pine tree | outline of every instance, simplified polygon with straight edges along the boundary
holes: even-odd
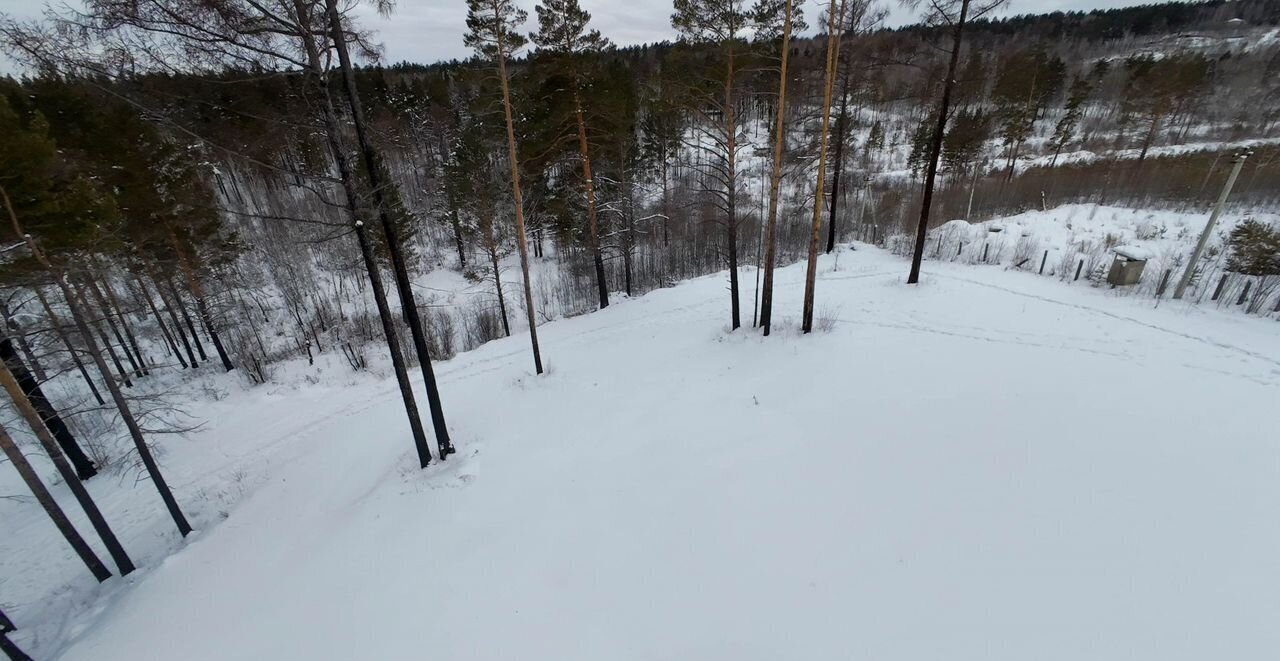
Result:
[[[1092,91],[1093,86],[1088,77],[1082,76],[1077,76],[1072,83],[1064,109],[1064,113],[1055,126],[1054,132],[1049,142],[1049,146],[1053,149],[1053,155],[1050,162],[1050,167],[1054,166],[1064,147],[1074,139],[1084,110],[1084,105]]]
[[[719,162],[708,174],[720,184],[721,190],[705,190],[715,198],[717,208],[724,214],[725,248],[729,271],[731,304],[730,311],[731,330],[741,327],[738,262],[738,233],[740,221],[737,210],[740,179],[738,164],[738,151],[742,146],[739,134],[741,129],[737,115],[739,79],[747,31],[777,20],[777,12],[750,13],[745,10],[743,0],[675,0],[671,23],[685,42],[713,46],[715,59],[711,64],[711,70],[701,83],[691,86],[689,110],[700,116],[707,127]],[[778,3],[765,5],[781,9]]]
[[[588,247],[592,254],[596,277],[600,309],[609,305],[607,286],[597,218],[596,186],[593,178],[587,127],[582,98],[582,90],[586,77],[585,68],[592,65],[611,44],[596,30],[587,30],[591,15],[581,8],[577,0],[545,0],[535,8],[540,29],[530,37],[542,53],[551,56],[555,65],[567,70],[569,90],[572,98],[574,120],[576,126],[588,223]]]
[[[802,333],[812,333],[816,288],[816,276],[821,223],[821,214],[824,198],[823,193],[826,174],[827,151],[832,100],[836,70],[836,61],[840,46],[846,0],[831,0],[827,23],[828,34],[821,125],[819,137],[817,172],[815,183],[815,195],[807,262],[804,296],[802,310]]]
[[[759,323],[764,336],[770,336],[774,271],[776,255],[776,229],[779,203],[783,148],[785,140],[786,108],[786,88],[791,37],[793,26],[793,0],[783,0],[783,26],[781,38],[778,92],[775,113],[775,134],[769,184],[769,204],[765,227],[763,277],[760,299]]]
[[[527,12],[516,7],[511,0],[467,0],[468,11],[467,20],[468,32],[463,41],[480,56],[494,63],[498,75],[506,124],[508,155],[516,229],[516,239],[521,265],[526,312],[536,374],[542,374],[543,366],[536,330],[537,320],[533,302],[524,214],[524,202],[520,179],[520,165],[514,125],[507,60],[527,42],[517,29],[527,20]]]
[[[372,199],[383,229],[404,317],[410,329],[427,393],[429,408],[441,461],[456,451],[452,444],[444,417],[441,400],[424,328],[418,311],[406,260],[394,215],[399,206],[398,190],[388,176],[381,156],[372,143],[348,48],[348,33],[343,24],[336,0],[326,0],[325,6],[333,48],[337,52],[349,107],[366,176],[368,180]]]
[[[928,22],[949,27],[951,34],[951,53],[936,114],[936,124],[930,137],[919,221],[917,225],[911,265],[907,284],[918,284],[928,229],[935,182],[950,110],[952,96],[965,28],[969,22],[989,13],[1002,4],[1006,0],[988,0],[976,3],[972,0],[937,0],[930,3],[931,9],[927,16]]]

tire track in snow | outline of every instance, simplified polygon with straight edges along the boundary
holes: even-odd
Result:
[[[1171,329],[1134,318],[1081,304],[1072,303],[958,276],[930,271],[930,275],[944,279],[949,279],[1004,292],[1031,299],[1081,310],[1114,319],[1131,323],[1178,337],[1233,352],[1280,367],[1280,361],[1263,354],[1223,342]]]

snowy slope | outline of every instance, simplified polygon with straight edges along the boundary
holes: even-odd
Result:
[[[823,260],[817,307],[836,322],[832,331],[802,338],[794,331],[804,265],[781,270],[776,305],[787,319],[772,339],[725,331],[728,305],[722,273],[541,328],[550,374],[532,378],[524,335],[493,342],[439,366],[447,413],[461,452],[446,464],[416,471],[402,410],[389,381],[354,380],[346,386],[231,398],[187,449],[180,440],[165,458],[184,504],[201,509],[196,484],[245,485],[223,521],[203,516],[203,531],[165,560],[99,589],[72,583],[86,601],[64,627],[40,628],[41,604],[21,603],[10,614],[30,627],[15,637],[47,658],[78,660],[373,659],[1261,659],[1280,648],[1280,533],[1273,516],[1280,503],[1280,446],[1274,434],[1274,409],[1280,389],[1280,337],[1274,322],[1190,306],[1110,297],[1101,290],[993,268],[927,262],[925,283],[908,289],[902,260],[862,246]],[[166,549],[159,505],[143,483],[129,506],[131,543]],[[59,548],[48,532],[33,523],[21,546]]]

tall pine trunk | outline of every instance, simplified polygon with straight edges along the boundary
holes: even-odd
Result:
[[[79,353],[71,342],[63,328],[62,322],[53,310],[49,302],[39,287],[32,287],[44,310],[52,328],[67,350],[73,362],[99,405],[104,407],[105,401],[85,366],[80,358]]]
[[[847,140],[848,116],[849,72],[847,67],[842,77],[840,114],[837,118],[835,132],[835,144],[833,158],[833,172],[829,208],[827,245],[825,251],[828,255],[834,251],[837,238],[837,222],[840,193],[841,176],[843,169],[845,144]],[[837,58],[837,67],[839,58],[839,52]]]
[[[69,311],[88,353],[100,374],[117,410],[129,433],[147,473],[166,506],[180,533],[184,538],[192,530],[159,469],[128,403],[118,385],[110,375],[110,371],[94,339],[80,300],[76,296],[64,273],[50,261],[33,238],[25,233],[6,195],[4,200],[15,234],[24,238],[33,256],[48,272],[65,297]]]
[[[354,227],[370,286],[372,291],[413,439],[420,466],[425,467],[430,464],[431,456],[398,338],[398,334],[379,270],[371,248],[363,222],[359,218],[357,209],[358,191],[353,170],[340,138],[340,129],[319,50],[312,27],[312,15],[303,0],[292,0],[301,31],[301,40],[306,51],[310,77],[318,89],[321,102],[321,113],[331,154],[338,170],[347,213]]]
[[[14,339],[27,364],[40,382],[47,381],[49,378],[30,345],[20,325],[14,320],[10,310],[6,304],[0,302],[0,314],[3,318],[4,323],[8,330],[8,335]]]
[[[56,439],[51,425],[46,426],[44,416],[33,399],[29,399],[24,388],[20,386],[21,377],[0,364],[0,385],[7,393],[15,406],[43,447],[47,455],[82,508],[112,557],[122,576],[131,573],[135,568],[131,560],[119,542],[95,503],[62,452],[60,439]]]
[[[729,45],[727,56],[726,76],[724,86],[724,106],[726,153],[726,201],[727,215],[726,230],[731,302],[731,331],[740,328],[740,306],[737,239],[738,227],[736,212],[737,174],[736,168],[737,130],[733,93],[733,85],[735,69],[733,45]]]
[[[101,312],[103,320],[114,337],[118,346],[124,354],[136,377],[146,376],[146,372],[141,363],[141,354],[135,356],[126,341],[113,317],[113,312],[106,298],[91,275],[85,274],[82,280],[81,288],[89,291]]]
[[[536,330],[537,320],[533,302],[525,227],[522,190],[520,181],[519,164],[514,128],[513,110],[510,97],[509,80],[506,64],[505,42],[502,31],[498,29],[496,55],[507,133],[508,157],[510,167],[516,228],[516,237],[522,272],[525,303],[536,374],[543,374],[543,367]],[[495,10],[495,15],[501,14]]]
[[[113,575],[71,523],[65,513],[44,484],[35,470],[18,448],[6,430],[0,426],[0,449],[18,472],[29,489],[71,547],[99,582],[105,581]]]
[[[181,341],[191,368],[198,368],[199,364],[193,347],[183,327],[176,310],[177,304],[165,294],[160,279],[152,274],[152,280],[156,287],[156,291],[167,311],[171,320],[173,332]]]
[[[825,80],[819,146],[817,175],[815,183],[815,195],[807,264],[802,316],[802,332],[807,333],[812,332],[814,311],[816,283],[816,275],[823,203],[823,191],[826,173],[826,159],[836,59],[840,46],[840,34],[836,0],[830,0],[829,25]],[[844,0],[840,0],[839,17],[844,15]]]
[[[592,167],[589,152],[585,121],[579,92],[575,84],[573,93],[580,157],[582,164],[583,184],[587,207],[589,231],[589,249],[591,250],[597,283],[599,306],[602,310],[609,305],[607,284],[601,246],[599,236],[598,221]]]
[[[968,15],[971,0],[962,0],[960,15],[953,30],[953,44],[939,107],[937,123],[931,139],[919,220],[916,233],[911,266],[907,284],[918,284],[927,235],[932,200],[948,115],[962,43],[963,31]]]
[[[202,280],[194,262],[182,245],[173,228],[169,225],[168,232],[170,242],[173,247],[178,258],[179,265],[196,305],[197,312],[205,331],[216,351],[225,371],[231,371],[235,368],[230,360],[219,335],[207,302]]]
[[[765,245],[763,283],[761,291],[759,321],[764,337],[771,333],[771,320],[774,274],[776,258],[776,229],[779,204],[782,159],[785,137],[786,90],[787,83],[793,5],[791,0],[785,0],[784,11],[784,18],[777,107],[775,115],[775,134],[773,150],[773,160],[770,177],[769,203],[765,229]]]
[[[337,54],[357,140],[369,180],[372,198],[382,226],[405,321],[409,327],[423,377],[439,454],[442,460],[456,451],[452,444],[444,417],[439,389],[434,373],[429,348],[409,276],[406,259],[392,218],[390,202],[383,193],[394,184],[386,179],[382,163],[370,138],[347,45],[347,35],[342,26],[336,0],[325,0],[325,6],[334,47]]]
[[[172,334],[165,323],[152,297],[141,276],[134,275],[140,292],[147,304],[157,325],[160,329],[163,337],[172,354],[176,357],[181,365],[185,369],[189,367],[179,348]]]
[[[15,351],[9,337],[0,337],[0,361],[15,378],[22,398],[30,401],[38,412],[43,424],[52,432],[61,451],[74,467],[74,474],[78,481],[88,480],[97,474],[96,466],[79,445],[76,439],[64,422],[56,409],[44,393],[38,380],[33,377]]]

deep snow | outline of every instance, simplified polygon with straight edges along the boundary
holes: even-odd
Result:
[[[14,638],[45,658],[75,660],[374,659],[1261,659],[1280,649],[1280,527],[1280,449],[1274,415],[1280,391],[1280,335],[1274,321],[1191,306],[1109,296],[1106,290],[990,267],[927,263],[921,287],[904,286],[905,263],[883,251],[862,246],[822,260],[817,307],[836,322],[832,331],[802,338],[795,332],[804,265],[780,270],[775,304],[785,319],[772,339],[728,330],[723,273],[540,327],[550,374],[532,377],[523,333],[439,364],[446,411],[461,453],[444,464],[417,471],[394,381],[358,375],[339,385],[250,390],[206,405],[207,428],[184,439],[166,439],[165,469],[202,532],[178,544],[149,485],[97,484],[108,519],[128,530],[123,540],[148,566],[96,588],[42,520],[32,519],[0,541],[0,597],[23,629]],[[31,599],[47,595],[23,577],[50,575],[68,584],[65,622]]]

